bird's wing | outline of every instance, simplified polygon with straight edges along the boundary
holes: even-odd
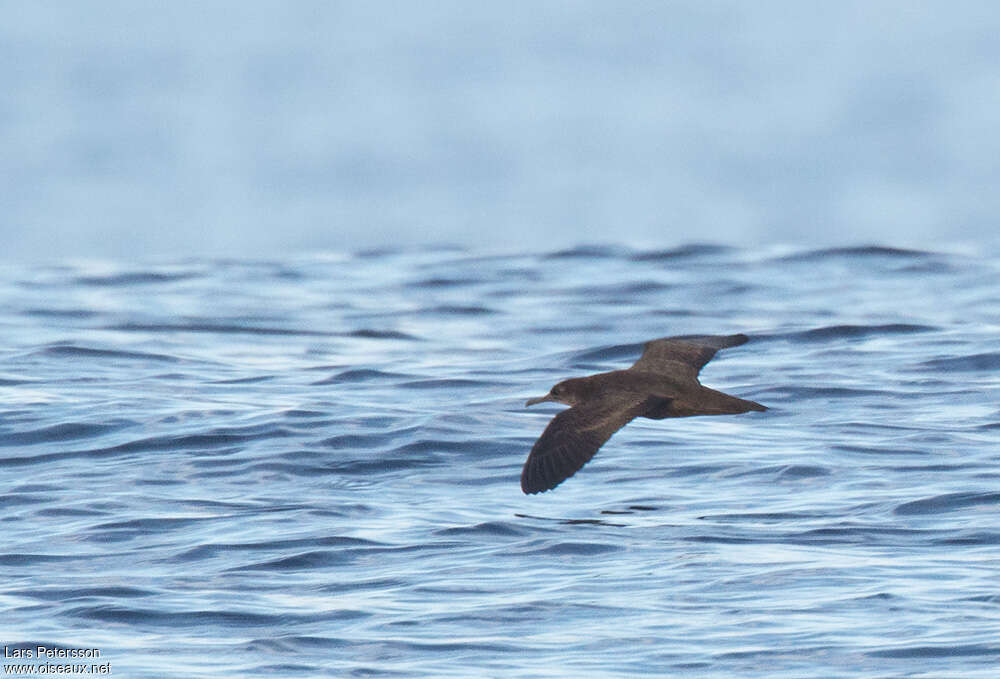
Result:
[[[560,413],[553,418],[533,447],[522,470],[521,486],[524,493],[533,494],[550,490],[574,474],[591,459],[601,446],[617,431],[630,421],[652,408],[663,407],[668,399],[643,394],[619,393],[613,392],[596,401],[590,401],[573,407]]]
[[[664,374],[681,378],[696,379],[702,367],[711,360],[718,350],[741,345],[748,341],[748,336],[741,334],[725,336],[683,336],[658,339],[646,343],[641,357],[630,369],[645,372]]]

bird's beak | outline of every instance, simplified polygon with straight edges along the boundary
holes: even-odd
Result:
[[[530,399],[525,403],[526,407],[534,405],[540,403],[548,401],[552,401],[554,400],[551,396],[547,394],[547,395],[540,397]]]

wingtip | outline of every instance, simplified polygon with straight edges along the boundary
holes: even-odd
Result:
[[[561,481],[551,486],[545,486],[531,487],[525,488],[522,484],[522,490],[523,494],[531,496],[532,495],[539,495],[553,490],[563,482]]]
[[[526,495],[534,495],[544,493],[554,489],[575,474],[575,470],[567,475],[564,475],[545,471],[544,468],[534,465],[529,466],[532,461],[529,459],[526,463],[525,467],[522,471],[521,480],[521,490]]]
[[[533,495],[545,492],[550,488],[544,487],[539,487],[534,485],[530,485],[523,477],[521,483],[521,489],[523,494],[528,495]]]
[[[717,350],[739,346],[746,343],[750,340],[749,336],[743,333],[737,333],[729,335],[685,335],[666,337],[655,340],[645,343],[645,346],[665,340],[684,341],[694,344],[701,345],[713,348]]]
[[[521,478],[521,490],[526,495],[534,495],[544,493],[555,488],[565,479],[561,479],[555,483],[549,483],[547,479],[536,474],[529,474],[526,469]]]
[[[747,335],[742,333],[736,333],[736,334],[721,336],[718,337],[718,348],[723,349],[730,348],[742,345],[748,342],[751,338]]]

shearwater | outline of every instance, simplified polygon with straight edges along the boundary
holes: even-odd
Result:
[[[572,406],[553,418],[533,447],[522,470],[521,487],[525,495],[551,490],[582,468],[614,433],[636,417],[655,419],[701,415],[720,415],[766,410],[766,406],[704,387],[697,378],[700,370],[721,349],[742,345],[749,340],[745,334],[724,336],[681,336],[658,339],[646,343],[642,355],[630,368],[565,380],[553,386],[547,395],[527,400],[526,407],[549,400]]]

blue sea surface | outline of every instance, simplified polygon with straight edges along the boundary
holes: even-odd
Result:
[[[393,249],[270,260],[195,259],[127,264],[85,261],[0,268],[0,641],[7,655],[38,646],[95,650],[119,677],[541,677],[994,678],[1000,661],[1000,259],[996,252],[930,252],[871,246],[816,250],[742,249],[700,244],[656,252],[602,244],[537,254],[492,255],[456,248]],[[670,335],[736,332],[752,336],[748,344],[721,352],[701,373],[704,384],[769,406],[767,413],[634,422],[615,435],[583,470],[552,492],[525,497],[517,481],[527,452],[559,406],[523,407],[563,378],[629,366],[646,340]]]

